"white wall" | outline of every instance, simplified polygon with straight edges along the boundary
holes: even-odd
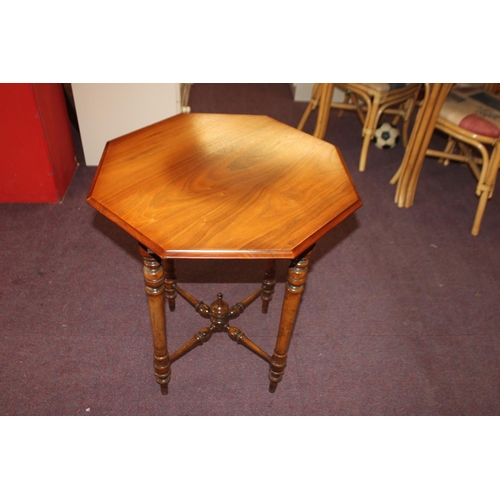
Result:
[[[97,166],[107,141],[177,114],[181,112],[181,103],[180,84],[83,84],[73,83],[72,88],[86,163],[89,166]]]

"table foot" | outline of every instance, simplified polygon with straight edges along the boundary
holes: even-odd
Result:
[[[277,340],[274,352],[271,358],[269,376],[270,381],[269,392],[275,392],[278,383],[282,380],[287,362],[287,356],[300,301],[304,288],[308,270],[309,260],[314,247],[312,247],[297,258],[292,261],[289,267],[284,300],[282,308]]]
[[[272,357],[270,365],[269,377],[270,381],[269,392],[274,393],[277,387],[278,383],[282,380],[286,366],[287,362],[287,354],[280,355],[275,352]]]
[[[170,368],[171,362],[170,358],[168,354],[164,356],[159,356],[155,354],[153,363],[154,367],[154,371],[157,383],[160,385],[161,393],[166,395],[168,392],[168,385],[170,381],[171,375],[171,370]]]

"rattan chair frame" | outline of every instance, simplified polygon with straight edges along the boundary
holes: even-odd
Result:
[[[436,121],[435,129],[439,130],[451,138],[443,152],[428,148],[425,155],[463,163],[470,167],[477,181],[476,194],[479,198],[478,204],[471,232],[475,237],[479,234],[488,199],[492,197],[500,164],[500,139],[473,133],[440,117]],[[479,154],[479,158],[472,155],[470,148],[465,147],[464,144],[476,149]],[[457,145],[462,153],[455,153]]]
[[[333,84],[315,84],[313,90],[311,99],[298,125],[298,129],[302,131],[313,110],[319,106],[318,116],[314,136],[323,139],[326,132],[330,109],[340,109],[339,116],[346,110],[356,111],[362,124],[362,136],[363,140],[359,164],[359,170],[364,171],[366,166],[368,150],[381,117],[383,114],[394,115],[393,125],[397,123],[399,119],[403,119],[402,136],[404,148],[408,143],[410,118],[415,107],[421,86],[420,84],[411,84],[401,88],[383,91],[375,89],[365,84],[341,83]],[[332,98],[334,87],[345,92],[344,102],[332,102]],[[321,105],[322,102],[331,103],[328,105]]]

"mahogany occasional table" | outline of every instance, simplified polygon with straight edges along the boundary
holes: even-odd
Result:
[[[94,208],[138,240],[144,265],[143,274],[148,301],[154,348],[154,372],[163,394],[167,394],[173,362],[208,340],[214,332],[227,332],[230,337],[269,363],[270,392],[274,392],[284,373],[293,328],[306,278],[310,256],[315,243],[330,230],[361,206],[361,201],[336,147],[268,117],[253,115],[181,114],[110,141],[106,145],[87,201]],[[179,286],[175,275],[174,259],[261,259],[265,262],[262,287],[231,308],[220,293],[210,306],[200,301]],[[261,298],[263,313],[267,312],[275,284],[274,269],[275,259],[291,259],[275,348],[271,356],[231,324],[252,302]],[[168,351],[164,303],[166,298],[173,311],[177,294],[185,299],[208,323],[172,355]]]

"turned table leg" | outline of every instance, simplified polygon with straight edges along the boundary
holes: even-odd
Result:
[[[165,293],[168,300],[169,307],[170,311],[175,311],[175,299],[177,295],[175,288],[175,284],[177,283],[177,279],[175,273],[174,260],[169,258],[164,260],[163,263],[165,274]]]
[[[168,394],[168,384],[170,380],[170,361],[167,346],[166,328],[164,298],[164,280],[165,282],[164,270],[159,259],[145,247],[140,244],[139,249],[144,264],[143,273],[148,302],[149,311],[152,331],[154,351],[154,369],[157,382],[160,384],[162,394]]]
[[[282,308],[281,316],[276,344],[270,365],[269,380],[270,378],[269,392],[274,393],[278,384],[282,379],[286,367],[287,355],[298,310],[305,283],[308,270],[309,260],[314,247],[307,251],[296,259],[292,261],[289,267],[284,300]]]
[[[268,313],[269,304],[272,299],[276,282],[275,275],[275,266],[276,262],[273,258],[267,261],[266,266],[262,287],[262,313]]]

